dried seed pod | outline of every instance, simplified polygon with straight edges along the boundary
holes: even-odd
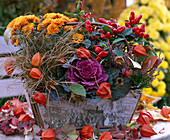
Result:
[[[42,77],[43,79],[42,74],[39,69],[35,68],[32,68],[32,69],[29,74],[32,78],[37,79],[42,79]]]
[[[42,57],[39,52],[35,54],[32,58],[31,65],[38,67],[43,63]]]

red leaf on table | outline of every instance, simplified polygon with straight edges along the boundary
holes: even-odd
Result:
[[[54,140],[56,136],[56,135],[53,130],[54,129],[48,129],[42,132],[42,140]]]
[[[123,133],[125,132],[121,132],[118,128],[117,124],[115,123],[113,123],[113,126],[109,131],[111,134],[113,138],[120,139],[124,139],[126,135],[126,134]]]
[[[11,124],[14,126],[18,126],[19,122],[17,118],[13,117],[11,121]]]
[[[146,124],[144,124],[141,128],[140,135],[141,133],[141,136],[145,137],[149,137],[157,134],[152,128],[150,125]]]
[[[46,107],[46,101],[47,103],[46,96],[45,95],[39,92],[38,91],[35,95],[34,93],[34,101],[38,103],[44,105],[42,106]]]
[[[141,125],[146,124],[150,124],[150,121],[148,120],[150,120],[148,116],[146,115],[139,115],[139,117],[137,119],[137,123]]]
[[[12,134],[16,131],[9,126],[9,125],[11,121],[11,119],[7,119],[1,122],[0,123],[0,130],[3,131],[4,134],[7,135],[8,135]]]
[[[166,106],[163,106],[161,110],[160,114],[166,118],[169,118],[170,116],[170,107]]]
[[[165,133],[165,128],[163,128],[158,132],[161,134]]]
[[[37,133],[36,134],[37,136],[41,136],[43,131],[42,129]]]
[[[25,131],[24,127],[27,126],[31,125],[30,124],[29,122],[20,121],[18,125],[17,130],[21,133],[23,133]]]
[[[112,140],[112,137],[110,132],[104,132],[100,135],[99,140]]]

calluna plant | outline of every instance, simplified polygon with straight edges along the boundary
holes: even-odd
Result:
[[[35,101],[44,105],[45,106],[46,99],[41,92],[46,93],[50,96],[52,100],[56,102],[60,100],[88,100],[96,103],[100,101],[101,98],[108,98],[114,101],[127,95],[130,90],[143,88],[149,86],[155,77],[154,73],[162,61],[155,52],[154,47],[155,46],[150,43],[151,39],[147,33],[145,33],[145,24],[140,23],[141,15],[135,16],[134,10],[130,13],[129,20],[125,21],[126,26],[121,26],[114,20],[107,20],[103,18],[98,18],[99,22],[95,22],[90,13],[83,10],[81,0],[77,6],[77,13],[64,13],[69,16],[58,13],[48,13],[43,16],[36,17],[35,15],[31,15],[21,16],[11,21],[8,25],[4,35],[6,41],[8,42],[10,37],[12,44],[21,48],[14,55],[13,60],[7,59],[5,63],[5,70],[9,76],[17,67],[23,71],[17,76],[22,79],[28,92],[34,95]]]

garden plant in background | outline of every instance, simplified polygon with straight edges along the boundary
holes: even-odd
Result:
[[[145,30],[150,36],[153,40],[153,44],[157,47],[155,50],[159,56],[163,59],[163,61],[159,68],[155,73],[159,73],[157,72],[160,71],[158,76],[156,78],[152,83],[152,87],[147,88],[143,88],[142,92],[148,95],[149,95],[156,97],[160,97],[164,98],[156,104],[160,107],[162,107],[164,103],[166,103],[170,106],[170,80],[169,82],[170,76],[170,71],[168,67],[168,66],[170,62],[170,12],[165,5],[164,0],[155,0],[157,1],[149,0],[135,0],[134,4],[131,5],[131,6],[124,10],[120,16],[119,21],[120,25],[124,25],[123,21],[127,19],[130,11],[134,10],[137,15],[142,14],[143,16],[141,20],[142,23],[145,23]],[[159,53],[160,49],[163,53]],[[136,30],[137,34],[138,30]]]

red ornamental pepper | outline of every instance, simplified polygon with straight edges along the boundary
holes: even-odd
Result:
[[[125,26],[127,27],[131,26],[130,23],[131,22],[125,22]]]
[[[118,24],[116,23],[111,23],[110,25],[115,28],[117,29],[118,28]]]
[[[139,34],[139,38],[140,36],[141,38],[144,36],[144,32],[140,32]]]
[[[141,18],[142,18],[142,15],[138,15],[140,16],[137,16],[135,20],[136,22],[137,25],[139,23]]]
[[[98,55],[98,57],[103,58],[107,56],[109,54],[105,51],[101,51]]]
[[[85,48],[81,47],[77,49],[76,54],[79,58],[92,58],[89,50],[88,50]]]
[[[135,18],[135,12],[133,11],[131,11],[130,15],[129,20],[134,20]]]
[[[104,132],[100,135],[99,140],[112,140],[112,137],[110,132]]]
[[[92,33],[92,30],[91,23],[88,19],[85,24],[85,29],[88,31],[86,32]]]
[[[113,34],[117,34],[117,29],[112,29]]]
[[[98,54],[103,50],[102,48],[97,46],[97,47],[94,48],[94,52]]]
[[[111,32],[107,32],[105,35],[105,37],[109,39],[113,37],[114,36],[109,33]]]
[[[96,57],[96,61],[100,62],[102,58],[98,56]]]
[[[87,13],[82,17],[85,18],[89,19],[91,15],[91,13]]]
[[[98,36],[94,35],[92,36],[91,36],[90,40],[92,41],[98,38],[96,37]]]
[[[125,30],[125,26],[120,26],[122,27],[117,28],[117,32],[120,33],[121,33]]]
[[[134,20],[130,20],[131,25],[132,24],[135,24],[137,22]]]
[[[127,78],[128,77],[130,76],[130,72],[129,71],[125,71],[124,74]]]
[[[42,106],[46,107],[46,101],[47,103],[46,96],[45,95],[39,92],[38,91],[35,95],[34,93],[34,101],[38,103],[44,105]]]
[[[106,38],[105,37],[105,34],[101,34],[100,37],[102,39]]]
[[[146,51],[144,47],[140,45],[136,45],[133,50],[133,53],[140,57],[141,56],[146,56],[147,55]]]
[[[142,24],[140,28],[140,32],[145,32],[145,24]]]
[[[144,37],[145,39],[149,38],[149,34],[145,34]]]
[[[108,24],[108,21],[107,20],[103,18],[99,18],[99,22],[106,24]]]

